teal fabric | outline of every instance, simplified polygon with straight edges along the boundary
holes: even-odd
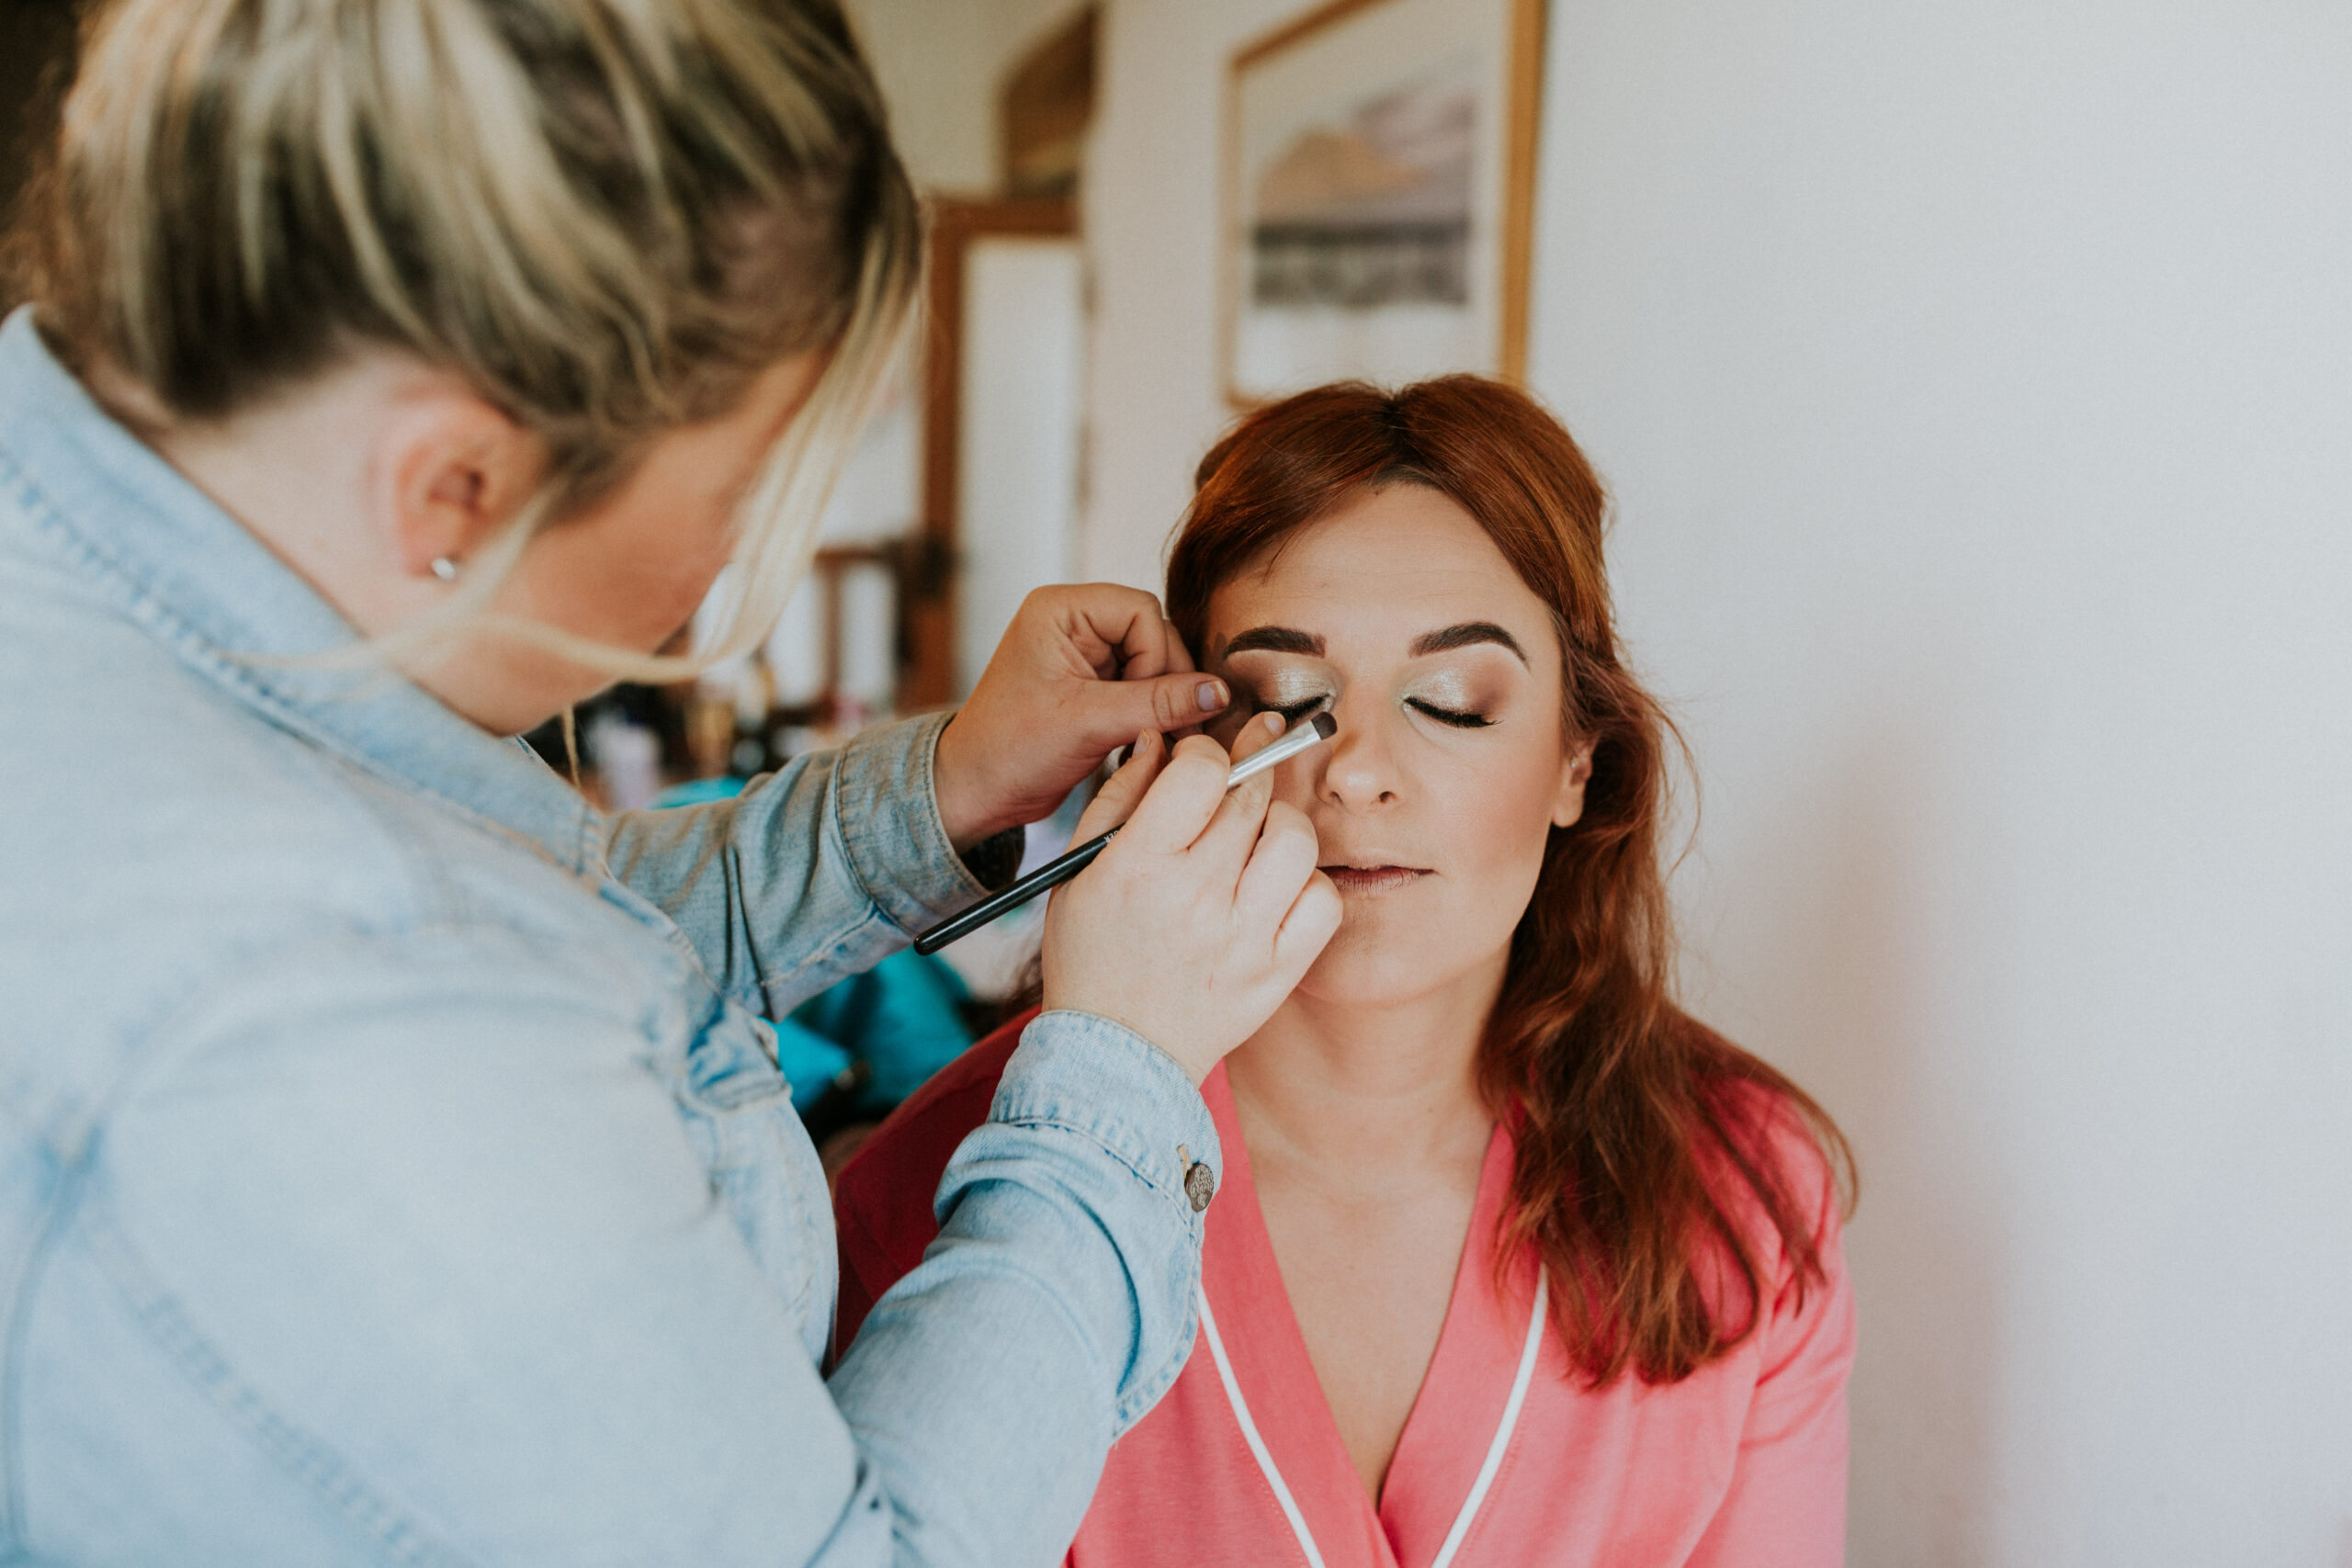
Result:
[[[860,1093],[858,1110],[879,1115],[903,1100],[974,1042],[959,1007],[970,996],[960,977],[945,962],[905,949],[885,959],[868,972],[842,982],[794,1010],[787,1022],[804,1028],[819,1043],[832,1043],[842,1056],[839,1072],[853,1060],[865,1062],[872,1074]],[[788,1066],[797,1108],[807,1111],[802,1078]]]
[[[792,1103],[805,1116],[854,1063],[865,1063],[869,1075],[859,1091],[855,1109],[860,1115],[885,1115],[974,1042],[961,1010],[971,995],[958,974],[944,961],[906,949],[810,999],[776,1024],[777,1066],[792,1085]],[[738,796],[748,780],[729,776],[682,783],[662,793],[656,807],[695,805]]]
[[[738,797],[749,782],[745,777],[730,776],[689,781],[664,789],[652,804],[658,808],[697,805]]]
[[[776,1063],[790,1085],[790,1098],[796,1111],[805,1116],[854,1063],[850,1052],[800,1023],[787,1020],[775,1024]]]

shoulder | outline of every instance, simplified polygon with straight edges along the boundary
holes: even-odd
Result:
[[[189,995],[272,952],[331,931],[412,919],[413,872],[378,816],[320,773],[321,761],[126,629],[94,622],[93,634],[62,646],[50,676],[0,692],[0,719],[11,739],[0,750],[0,864],[7,865],[11,897],[0,908],[0,985],[25,1035],[43,1041],[36,1077],[81,1074],[176,1010]]]
[[[1718,1205],[1737,1230],[1762,1274],[1768,1310],[1775,1314],[1797,1308],[1818,1292],[1842,1288],[1842,1228],[1851,1188],[1850,1155],[1835,1125],[1801,1090],[1743,1052],[1735,1061],[1709,1073],[1704,1093],[1721,1135],[1703,1163]]]
[[[1838,1205],[1841,1175],[1842,1142],[1832,1147],[1834,1131],[1801,1091],[1740,1072],[1717,1072],[1707,1079],[1707,1093],[1719,1116],[1728,1141],[1763,1171],[1785,1183],[1811,1207]]]
[[[918,1262],[938,1229],[932,1204],[947,1165],[962,1140],[986,1120],[1001,1077],[1028,1023],[1038,1015],[1035,1008],[1012,1019],[956,1057],[892,1113],[842,1170],[835,1192],[846,1309],[868,1304]],[[841,1330],[843,1344],[854,1333],[855,1324],[845,1320]]]
[[[265,987],[280,953],[315,948],[368,967],[370,943],[401,944],[435,931],[472,932],[486,939],[534,933],[546,962],[578,977],[608,974],[618,915],[582,897],[576,878],[518,844],[281,725],[186,665],[135,626],[89,612],[40,659],[0,624],[0,664],[22,657],[42,678],[0,682],[0,855],[13,895],[0,906],[0,981],[19,1033],[0,1032],[0,1055],[32,1039],[42,1043],[29,1077],[89,1086],[156,1030],[171,1028],[192,998],[238,983]]]
[[[303,738],[192,669],[142,631],[119,620],[85,614],[38,662],[0,633],[0,661],[18,653],[44,675],[0,690],[0,716],[12,739],[0,767],[11,809],[0,818],[0,860],[67,939],[100,928],[124,942],[174,933],[219,950],[269,945],[274,938],[336,923],[412,924],[420,911],[420,861],[395,793],[365,771]]]
[[[485,1234],[518,1218],[575,1238],[601,1213],[620,1213],[660,1189],[673,1221],[707,1201],[705,1182],[683,1183],[678,1108],[649,1066],[655,1053],[627,995],[587,987],[537,945],[491,933],[435,930],[400,936],[331,933],[254,955],[179,999],[165,1022],[123,1047],[119,1067],[83,1096],[83,1112],[61,1099],[45,1120],[54,1139],[92,1117],[90,1168],[115,1215],[173,1275],[235,1287],[231,1262],[259,1244],[249,1227],[269,1228],[281,1257],[339,1266],[376,1256],[378,1230],[416,1241]],[[362,1213],[370,1223],[340,1241],[334,1233]]]
[[[562,951],[531,934],[496,928],[430,927],[401,932],[327,931],[247,953],[175,998],[164,1020],[132,1041],[109,1114],[115,1118],[184,1094],[249,1097],[290,1108],[308,1097],[341,1102],[361,1113],[412,1096],[503,1098],[527,1108],[569,1090],[573,1077],[649,1063],[677,1021],[649,1017],[643,1003],[650,976],[606,966],[600,986]]]

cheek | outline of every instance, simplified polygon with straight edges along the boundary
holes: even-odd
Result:
[[[533,551],[531,596],[543,618],[591,637],[650,650],[691,616],[730,553],[726,515],[707,519],[685,508],[629,506],[582,520],[587,527],[555,525],[553,535]]]
[[[1534,890],[1549,838],[1558,777],[1556,753],[1451,758],[1419,772],[1411,841],[1437,860],[1442,872],[1427,901],[1351,904],[1341,928],[1300,988],[1310,995],[1360,1001],[1403,1000],[1494,962],[1507,948]]]
[[[687,520],[690,525],[675,530],[674,554],[665,578],[671,590],[687,600],[684,608],[688,613],[701,601],[732,553],[731,510],[720,509],[707,516]]]
[[[1558,784],[1557,759],[1536,758],[1513,759],[1512,765],[1476,770],[1475,776],[1462,780],[1460,799],[1474,806],[1448,816],[1449,841],[1482,884],[1498,891],[1522,886],[1513,908],[1513,920],[1540,869],[1541,857],[1550,833]]]
[[[729,509],[699,496],[689,496],[673,504],[644,507],[616,536],[607,553],[608,593],[619,604],[633,600],[644,604],[649,614],[665,614],[684,601],[682,614],[691,612],[726,562],[730,549]]]
[[[1507,945],[1532,894],[1551,830],[1551,812],[1556,787],[1556,762],[1548,768],[1522,761],[1516,765],[1466,769],[1445,793],[1453,804],[1438,817],[1432,841],[1444,857],[1443,896],[1449,918],[1438,938],[1446,948],[1467,947],[1480,959]]]

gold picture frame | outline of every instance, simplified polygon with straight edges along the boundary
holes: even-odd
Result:
[[[1349,378],[1390,384],[1460,369],[1523,381],[1545,19],[1544,0],[1331,0],[1237,50],[1226,74],[1220,236],[1220,378],[1228,403],[1245,410],[1306,386]]]

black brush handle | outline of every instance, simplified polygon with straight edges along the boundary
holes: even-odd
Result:
[[[1080,874],[1120,830],[1116,827],[1069,851],[1032,874],[917,936],[914,950],[927,956]],[[1310,724],[1290,728],[1284,735],[1230,767],[1227,785],[1228,792],[1252,776],[1336,736],[1336,722],[1328,712],[1314,716]]]
[[[922,932],[913,943],[916,953],[930,955],[1076,875],[1094,860],[1120,829],[1116,827],[1074,848],[967,909]]]

